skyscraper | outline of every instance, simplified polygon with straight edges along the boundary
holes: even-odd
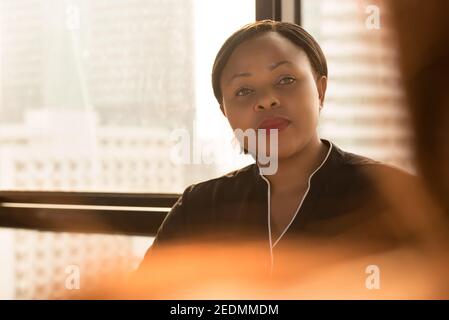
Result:
[[[0,187],[19,190],[113,191],[128,192],[181,192],[189,171],[168,161],[171,143],[167,138],[171,130],[181,126],[191,130],[195,113],[193,86],[193,1],[159,0],[138,0],[118,1],[100,0],[58,1],[14,1],[0,1],[1,28],[0,61],[0,117],[2,124],[0,131]],[[53,296],[65,293],[66,266],[77,265],[86,277],[105,267],[104,263],[123,269],[134,267],[136,251],[141,256],[143,248],[136,248],[134,238],[130,237],[54,233],[27,231],[0,231],[14,246],[3,258],[5,264],[17,266],[10,275],[9,286],[14,286],[15,298],[44,298],[53,292]],[[148,247],[152,240],[146,239],[144,247]]]

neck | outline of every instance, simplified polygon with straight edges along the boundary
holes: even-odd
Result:
[[[323,161],[328,151],[328,147],[316,136],[316,138],[311,140],[302,150],[287,158],[282,159],[278,159],[278,168],[275,174],[266,176],[270,183],[270,188],[274,194],[283,194],[296,193],[307,188],[309,177],[318,167]]]

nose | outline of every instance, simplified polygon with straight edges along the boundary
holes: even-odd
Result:
[[[267,92],[263,94],[261,94],[261,95],[257,102],[255,106],[255,111],[260,111],[269,109],[273,109],[279,107],[280,105],[279,99],[271,92]]]

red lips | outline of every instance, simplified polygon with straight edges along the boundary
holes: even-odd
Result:
[[[278,129],[278,131],[280,131],[284,129],[290,124],[290,120],[280,117],[270,117],[266,118],[259,124],[258,129],[268,129],[266,130],[273,129]]]

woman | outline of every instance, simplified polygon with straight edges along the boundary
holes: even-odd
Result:
[[[384,218],[386,210],[385,204],[378,197],[376,189],[369,177],[375,171],[389,171],[397,175],[404,175],[400,171],[383,165],[371,159],[345,152],[329,141],[318,138],[317,128],[320,111],[324,105],[328,74],[326,60],[317,42],[300,26],[290,23],[265,20],[247,25],[233,34],[223,45],[216,57],[212,74],[213,90],[222,112],[234,130],[265,132],[267,139],[262,141],[263,135],[257,135],[256,148],[250,146],[247,138],[240,139],[244,149],[256,159],[254,164],[220,177],[190,186],[186,189],[161,226],[154,243],[148,252],[142,266],[148,265],[159,250],[166,245],[189,241],[228,243],[233,241],[258,240],[267,253],[265,266],[273,270],[276,250],[291,244],[304,245],[311,239],[327,242],[350,241],[360,243],[366,240],[370,245],[373,239],[383,248],[396,245],[397,237]],[[264,164],[260,160],[260,151],[265,149],[276,162],[275,173],[263,174]],[[277,137],[276,145],[270,140]]]

